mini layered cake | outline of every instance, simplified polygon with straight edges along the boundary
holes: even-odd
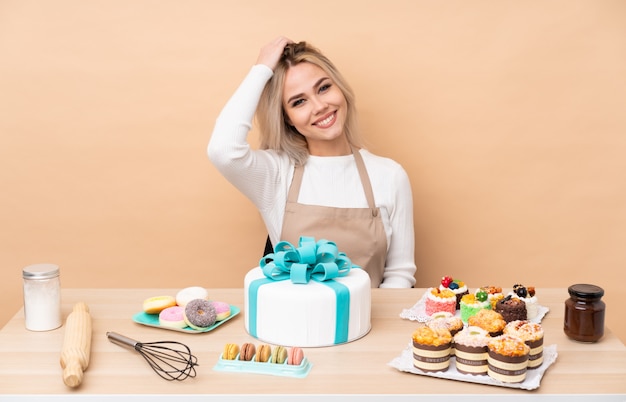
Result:
[[[487,375],[488,363],[488,349],[487,344],[491,338],[486,330],[473,326],[468,326],[454,336],[454,343],[456,362],[456,369],[461,373],[475,375]]]
[[[429,316],[439,312],[448,312],[455,315],[456,309],[456,296],[451,290],[445,289],[442,290],[438,288],[429,288],[426,294],[425,305],[425,313]]]
[[[485,330],[489,333],[490,336],[494,337],[502,335],[503,330],[506,325],[506,321],[503,319],[502,315],[495,311],[491,310],[483,309],[473,316],[468,319],[468,326],[476,326]]]
[[[460,309],[460,304],[461,298],[465,295],[469,293],[468,289],[464,282],[459,280],[456,280],[449,276],[444,276],[441,281],[439,288],[441,290],[447,289],[453,292],[456,297],[456,305],[455,307],[457,310]]]
[[[528,369],[537,369],[543,362],[543,348],[544,332],[540,324],[524,321],[517,320],[507,324],[503,332],[508,335],[515,336],[523,340],[530,348],[528,364]]]
[[[480,289],[485,291],[488,295],[488,300],[490,301],[492,310],[493,309],[495,309],[495,304],[500,300],[504,298],[504,294],[502,293],[502,289],[501,287],[493,286],[484,286],[480,288]]]
[[[415,367],[425,372],[442,372],[448,370],[450,363],[450,356],[452,340],[452,336],[448,330],[444,328],[432,328],[428,326],[421,326],[412,334],[413,354],[413,363]]]
[[[515,284],[511,293],[509,293],[513,298],[517,298],[524,301],[526,307],[527,317],[528,320],[533,320],[538,314],[538,307],[539,309],[538,301],[534,287],[526,287],[520,284]]]
[[[488,300],[488,294],[484,291],[479,289],[475,294],[470,294],[464,295],[461,299],[460,308],[461,314],[461,318],[464,323],[467,323],[469,317],[476,315],[480,310],[487,309],[491,309],[491,304]]]
[[[524,301],[518,298],[514,298],[512,295],[508,295],[503,299],[496,303],[495,311],[501,314],[503,318],[507,323],[518,320],[527,320],[527,314],[526,305]]]
[[[523,382],[526,378],[530,348],[524,341],[517,337],[509,335],[504,335],[491,339],[488,343],[488,375],[496,380],[508,383],[516,383]]]

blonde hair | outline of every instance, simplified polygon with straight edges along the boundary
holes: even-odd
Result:
[[[346,81],[336,68],[332,62],[317,49],[305,42],[287,44],[271,79],[267,83],[262,93],[256,113],[256,117],[260,131],[261,149],[272,149],[285,152],[296,165],[304,165],[309,155],[306,138],[293,127],[287,123],[282,101],[285,77],[289,68],[300,63],[307,62],[320,67],[340,89],[346,99],[347,109],[344,131],[349,144],[359,149],[363,146],[357,125],[357,118],[354,93]]]

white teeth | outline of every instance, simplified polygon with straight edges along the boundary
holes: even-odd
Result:
[[[327,118],[317,123],[316,124],[316,125],[323,126],[329,124],[334,118],[334,113]]]

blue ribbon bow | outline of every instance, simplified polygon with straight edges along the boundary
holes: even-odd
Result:
[[[348,275],[351,268],[361,268],[352,263],[345,253],[339,252],[338,248],[334,242],[323,239],[316,242],[314,238],[303,236],[299,240],[299,244],[297,248],[287,241],[281,241],[274,247],[274,253],[268,254],[261,259],[259,265],[266,277],[276,281],[280,281],[289,279],[296,284],[307,284],[311,279],[321,282]]]

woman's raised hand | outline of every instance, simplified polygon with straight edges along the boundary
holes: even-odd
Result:
[[[261,48],[256,64],[262,64],[267,66],[271,69],[274,70],[280,59],[283,53],[284,49],[287,44],[291,43],[293,42],[289,39],[283,36],[279,36],[272,41]]]

